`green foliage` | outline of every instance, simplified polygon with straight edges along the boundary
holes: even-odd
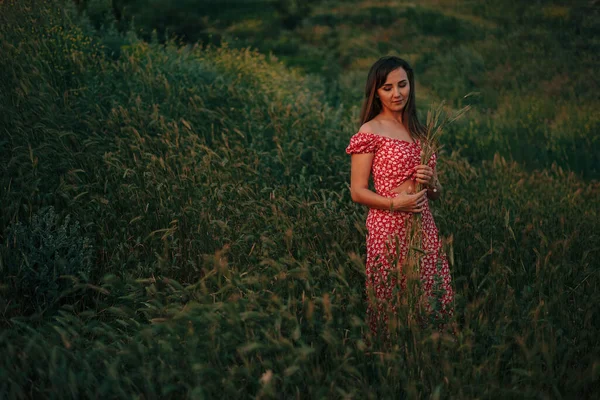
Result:
[[[7,229],[7,245],[5,263],[2,273],[6,276],[12,289],[9,293],[16,298],[18,305],[27,309],[31,308],[42,309],[53,306],[61,297],[64,291],[70,288],[68,275],[87,279],[92,272],[92,261],[93,251],[88,238],[83,236],[78,221],[69,224],[71,215],[67,215],[62,223],[52,207],[46,207],[39,210],[33,216],[30,224],[17,223]]]
[[[115,25],[121,33],[133,27],[137,34],[146,40],[150,40],[154,30],[157,34],[157,39],[162,43],[173,36],[187,43],[194,43],[200,41],[207,43],[218,43],[220,35],[214,32],[215,28],[220,29],[234,21],[255,16],[261,17],[268,16],[284,29],[292,30],[307,17],[318,0],[299,1],[293,0],[182,0],[178,1],[160,0],[145,1],[137,0],[85,0],[77,2],[79,11],[88,17],[95,28],[103,30]]]
[[[308,16],[313,5],[321,0],[276,0],[273,4],[275,9],[280,16],[283,27],[287,29],[293,30],[300,24],[302,20]]]
[[[125,41],[119,34],[132,26],[149,42],[155,29],[158,42],[165,43],[168,30],[187,43],[218,44],[226,41],[230,47],[242,49],[250,46],[265,54],[272,52],[286,64],[324,78],[326,101],[334,107],[359,103],[362,99],[362,87],[369,65],[383,54],[397,54],[408,59],[417,70],[417,80],[426,90],[419,107],[443,98],[458,108],[469,102],[480,114],[484,136],[478,133],[474,141],[487,141],[496,134],[488,134],[486,127],[522,123],[528,113],[528,107],[519,110],[511,123],[501,121],[503,104],[523,97],[534,102],[544,101],[547,113],[568,105],[578,114],[589,106],[598,107],[596,91],[592,85],[600,41],[596,39],[599,26],[592,7],[583,2],[567,5],[553,1],[543,1],[536,5],[508,0],[494,3],[456,3],[452,5],[424,2],[416,6],[403,3],[380,5],[358,0],[339,3],[335,1],[304,2],[288,1],[246,1],[232,0],[217,3],[205,0],[166,2],[157,0],[148,8],[145,2],[126,0],[112,2],[112,10],[108,12],[106,1],[80,2],[98,29],[103,23],[105,51],[117,58]],[[516,142],[509,139],[514,131],[502,132],[505,137],[480,148],[473,142],[451,141],[451,145],[459,144],[470,160],[490,159],[497,151],[532,168],[549,168],[553,162],[588,177],[598,177],[594,156],[586,155],[583,160],[577,149],[591,145],[589,154],[597,153],[598,134],[596,129],[583,142],[576,139],[583,136],[577,126],[566,126],[558,135],[533,133],[528,126]],[[536,120],[537,131],[545,130],[552,121]],[[533,145],[540,148],[542,155],[528,150]],[[462,98],[470,92],[477,93],[467,99]],[[355,84],[354,76],[361,77]],[[114,24],[107,23],[113,17]]]
[[[588,105],[574,108],[571,102],[558,100],[554,98],[541,99],[533,96],[510,99],[499,105],[496,113],[492,119],[472,113],[471,119],[450,128],[450,133],[443,138],[448,148],[459,149],[464,156],[472,160],[493,158],[496,153],[534,168],[542,169],[549,165],[568,166],[575,171],[580,171],[585,178],[598,177],[600,158],[600,138],[597,133],[600,119]]]
[[[71,215],[82,227],[78,230],[46,214],[44,237],[65,227],[55,253],[86,261],[85,233],[95,250],[90,281],[72,276],[68,292],[80,302],[59,302],[60,308],[34,321],[14,298],[8,259],[18,254],[7,236],[2,238],[0,285],[0,398],[50,398],[59,392],[61,397],[88,398],[228,398],[408,398],[431,397],[466,398],[586,398],[598,391],[599,270],[598,183],[567,170],[566,164],[590,169],[595,157],[572,144],[582,141],[589,149],[596,145],[597,120],[593,104],[561,102],[554,109],[535,95],[519,101],[500,92],[495,110],[475,112],[446,133],[449,142],[440,154],[438,171],[445,192],[432,210],[441,235],[454,237],[448,252],[456,295],[456,342],[446,333],[407,325],[401,312],[388,347],[370,335],[364,319],[365,208],[351,202],[348,188],[349,160],[344,150],[356,128],[358,89],[371,58],[359,61],[349,74],[340,69],[340,91],[332,90],[327,80],[290,69],[276,58],[246,48],[178,46],[173,41],[144,43],[133,35],[120,36],[119,54],[107,50],[92,23],[82,28],[72,13],[43,3],[0,2],[0,188],[0,232],[10,231],[44,207],[52,204],[59,215]],[[355,53],[376,54],[371,41],[342,28],[335,33],[302,27],[300,47],[324,37],[339,51],[326,64]],[[503,58],[488,59],[493,49],[481,43],[463,46],[457,61],[439,56],[444,63],[465,63],[471,72],[487,77]],[[538,154],[515,149],[524,142],[551,151],[533,172],[525,168]],[[445,73],[433,55],[419,97]],[[411,48],[417,42],[434,47],[436,37],[406,35],[390,41]],[[324,95],[328,92],[340,100],[332,105]],[[548,129],[536,129],[542,119],[548,119]],[[458,80],[456,92],[471,83]],[[337,66],[327,65],[333,81]],[[515,71],[516,83],[526,62]]]
[[[482,88],[483,79],[486,68],[483,57],[473,49],[463,45],[461,45],[445,53],[427,53],[423,55],[417,69],[417,72],[423,81],[429,82],[429,86],[438,93],[444,93],[444,96],[453,99],[461,99],[468,94],[472,92],[479,92]],[[490,98],[485,98],[481,95],[469,100],[473,104],[482,103],[490,106]]]
[[[85,7],[84,9],[90,19],[94,24],[96,29],[109,26],[115,21],[113,11],[113,0],[90,0],[86,2],[81,2],[81,5]]]
[[[434,35],[442,37],[446,43],[456,41],[474,40],[482,37],[484,32],[475,25],[468,22],[459,20],[457,17],[447,15],[442,12],[417,6],[418,7],[408,7],[403,15],[409,22],[417,28],[420,33],[427,35]]]

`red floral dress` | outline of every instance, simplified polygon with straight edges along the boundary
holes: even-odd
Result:
[[[398,284],[394,270],[396,263],[401,266],[407,253],[407,224],[413,213],[370,208],[366,221],[367,233],[366,289],[373,287],[377,300],[391,301],[393,296],[393,290]],[[359,132],[351,137],[350,143],[346,149],[346,154],[365,153],[374,153],[371,170],[376,193],[389,198],[397,196],[392,190],[408,179],[415,180],[415,167],[420,164],[421,141],[409,142],[372,133]],[[428,299],[434,296],[438,296],[438,303],[442,306],[436,311],[442,315],[452,316],[453,310],[452,305],[454,294],[451,284],[451,277],[446,256],[442,251],[437,229],[427,200],[421,212],[422,220],[422,250],[432,251],[421,259],[420,270],[421,286]],[[377,310],[369,303],[367,311],[371,331],[376,335],[378,322],[387,323],[388,318],[382,303],[379,301]],[[427,164],[435,170],[437,158],[435,153]],[[402,275],[399,290],[406,289],[406,277]],[[431,303],[427,300],[425,304],[428,314],[432,311]],[[432,293],[435,285],[437,295]],[[395,312],[393,300],[391,304]]]

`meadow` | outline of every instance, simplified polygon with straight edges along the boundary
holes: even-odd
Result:
[[[90,1],[83,9],[65,1],[0,1],[0,355],[0,398],[344,398],[481,398],[582,399],[600,394],[600,269],[599,166],[600,140],[598,105],[598,13],[586,3],[565,6],[557,3],[425,1],[414,7],[405,2],[314,2],[295,23],[247,13],[224,14],[204,23],[202,31],[181,40],[99,24],[110,2]],[[469,103],[474,109],[445,133],[438,166],[444,193],[434,206],[435,221],[447,245],[456,297],[456,340],[446,333],[402,323],[395,327],[391,347],[371,337],[365,320],[365,208],[351,201],[349,190],[350,161],[344,150],[355,131],[366,71],[377,56],[389,53],[404,56],[415,66],[420,113],[443,99],[456,108]],[[219,36],[218,43],[189,41]],[[480,95],[463,99],[472,90]]]

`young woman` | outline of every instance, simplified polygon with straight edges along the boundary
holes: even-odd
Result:
[[[397,57],[389,56],[377,60],[369,71],[361,115],[361,126],[358,132],[352,136],[346,152],[351,155],[351,200],[369,207],[366,223],[367,235],[366,290],[373,289],[377,300],[377,307],[370,303],[367,312],[372,333],[377,334],[379,323],[387,324],[389,318],[383,304],[390,301],[394,312],[393,289],[398,284],[395,269],[401,269],[407,254],[407,224],[413,213],[422,213],[422,241],[421,248],[432,252],[422,258],[420,266],[420,277],[426,298],[432,295],[435,280],[442,284],[441,313],[449,316],[453,314],[452,303],[454,297],[446,254],[439,252],[441,244],[436,226],[429,207],[429,200],[437,200],[442,189],[437,178],[435,167],[437,155],[433,155],[427,164],[420,164],[422,143],[425,139],[425,128],[418,120],[416,112],[414,77],[413,71],[407,62]],[[376,192],[370,191],[368,183],[372,173]],[[400,290],[406,289],[406,279],[403,273],[400,284]],[[426,188],[415,193],[416,183],[422,183]],[[425,305],[427,313],[432,310],[428,300]],[[441,268],[437,268],[439,258]]]

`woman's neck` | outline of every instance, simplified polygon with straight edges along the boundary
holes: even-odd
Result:
[[[379,115],[379,119],[384,120],[394,121],[398,123],[403,125],[402,111],[398,112],[395,112],[387,110],[382,110]]]

